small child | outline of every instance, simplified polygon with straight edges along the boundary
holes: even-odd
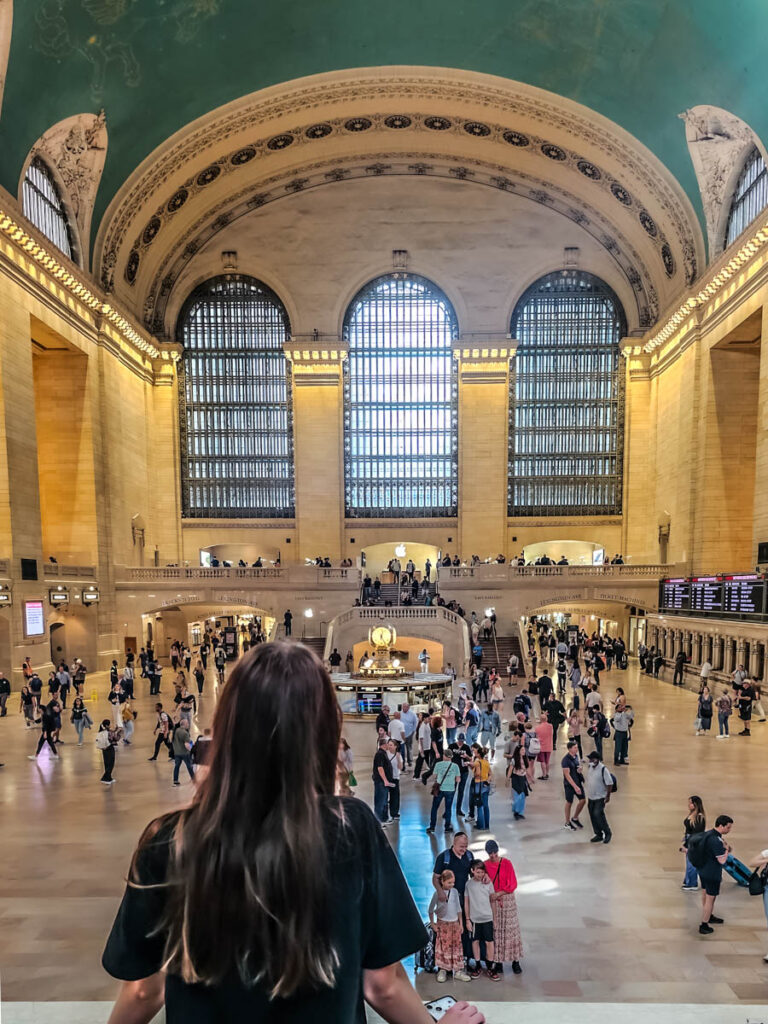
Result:
[[[476,978],[481,974],[480,963],[480,941],[485,943],[485,960],[488,978],[493,981],[500,981],[500,976],[495,967],[493,915],[491,904],[491,894],[495,892],[483,862],[475,860],[470,866],[470,876],[465,889],[465,906],[467,927],[472,936],[472,946],[475,966],[469,970],[470,977]]]
[[[428,909],[429,921],[436,933],[435,950],[435,963],[438,968],[437,982],[443,983],[447,981],[448,973],[452,971],[455,980],[470,982],[471,978],[464,970],[464,959],[462,945],[462,912],[458,893],[455,888],[455,874],[449,870],[444,870],[440,875],[441,888],[447,899],[442,901],[435,891]]]

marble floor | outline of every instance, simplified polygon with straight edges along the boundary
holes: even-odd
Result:
[[[519,879],[518,903],[525,947],[522,976],[506,975],[500,985],[481,979],[465,985],[439,986],[433,976],[419,975],[416,984],[424,999],[450,992],[493,1007],[489,1020],[501,1024],[513,1019],[504,1002],[525,1002],[525,1024],[551,1019],[557,1001],[557,1019],[596,1024],[616,1019],[614,1004],[636,1004],[622,1014],[630,1021],[759,1022],[768,996],[768,934],[761,902],[726,878],[717,911],[726,921],[711,937],[698,936],[699,896],[682,892],[681,822],[689,793],[701,794],[710,820],[724,812],[736,819],[731,839],[736,855],[747,862],[768,845],[763,774],[768,752],[768,724],[753,723],[753,736],[722,741],[693,735],[695,695],[643,676],[634,667],[603,675],[603,693],[623,685],[637,713],[628,767],[617,769],[620,788],[608,807],[615,838],[610,846],[589,844],[587,828],[580,835],[564,830],[559,767],[534,789],[523,822],[512,822],[509,792],[501,784],[491,800],[491,832],[469,834],[472,848],[480,851],[491,834],[513,860]],[[37,763],[27,760],[38,736],[26,732],[13,697],[8,716],[0,721],[0,851],[0,988],[3,1024],[101,1021],[116,985],[100,968],[100,953],[120,896],[130,854],[142,827],[153,815],[189,799],[189,782],[174,790],[167,762],[147,763],[154,719],[142,680],[134,746],[119,749],[114,787],[100,786],[100,757],[92,742],[79,749],[67,719],[60,761],[52,761],[44,750]],[[429,797],[424,787],[404,778],[402,819],[386,832],[400,858],[418,904],[424,911],[429,900],[431,866],[444,838],[425,834]],[[370,765],[374,736],[373,724],[351,723],[346,731],[356,756],[360,798],[371,799]],[[199,725],[208,724],[216,701],[210,680],[200,707]],[[99,691],[99,718],[105,709],[106,682],[95,678],[86,689]]]

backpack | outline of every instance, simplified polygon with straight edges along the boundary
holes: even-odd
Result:
[[[705,848],[706,840],[710,833],[706,831],[699,833],[695,833],[689,836],[687,846],[687,853],[688,859],[694,868],[700,869],[703,868],[707,860]]]
[[[611,733],[610,724],[605,716],[601,716],[602,720],[600,724],[600,728],[603,738],[610,738]]]
[[[603,779],[604,783],[605,781],[604,775],[607,770],[610,777],[611,783],[606,785],[610,792],[615,793],[618,791],[618,785],[616,776],[604,767]]]
[[[541,751],[541,745],[539,737],[534,733],[532,733],[528,743],[528,751],[529,756],[538,755]]]
[[[108,730],[104,729],[99,732],[95,740],[95,744],[99,750],[106,750],[111,744]]]

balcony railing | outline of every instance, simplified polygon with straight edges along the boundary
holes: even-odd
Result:
[[[64,564],[44,562],[42,566],[44,579],[72,580],[95,579],[97,574],[95,566],[88,566]]]
[[[444,584],[464,579],[473,579],[480,583],[492,581],[511,581],[527,579],[557,578],[576,579],[585,577],[603,579],[658,579],[669,574],[674,567],[669,565],[649,564],[644,565],[634,564],[594,566],[584,565],[558,565],[518,566],[513,564],[481,563],[474,566],[442,567],[438,570],[440,578]]]
[[[360,572],[355,568],[331,568],[308,565],[291,565],[278,567],[204,567],[200,566],[132,567],[115,567],[115,577],[118,582],[129,583],[154,583],[188,581],[204,582],[243,581],[278,583],[292,585],[346,585],[356,588],[360,586]]]

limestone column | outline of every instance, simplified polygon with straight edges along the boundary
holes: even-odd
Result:
[[[292,368],[297,550],[289,558],[293,561],[303,561],[304,557],[328,556],[336,564],[345,554],[344,528],[345,516],[343,373],[343,362],[348,352],[348,344],[324,338],[318,342],[300,338],[286,342],[284,348]]]
[[[625,455],[624,460],[622,550],[631,553],[636,562],[655,563],[659,561],[659,545],[654,501],[655,487],[648,485],[655,480],[655,461],[653,457],[653,442],[655,430],[655,418],[651,400],[650,355],[644,352],[636,338],[622,339],[622,351],[625,361]]]
[[[473,338],[454,343],[454,356],[458,361],[459,427],[459,550],[468,557],[475,553],[482,558],[499,554],[511,555],[507,548],[510,363],[515,351],[515,342]]]
[[[756,565],[758,561],[758,544],[768,542],[768,504],[765,500],[764,491],[764,482],[768,473],[768,310],[763,306],[759,366],[757,424],[755,454],[755,466],[754,483],[755,489],[752,522],[752,555],[751,564]]]
[[[148,463],[151,468],[148,490],[151,497],[151,518],[149,535],[146,539],[148,549],[147,555],[151,560],[157,547],[160,565],[183,562],[181,524],[181,515],[179,427],[179,398],[176,362],[170,358],[155,360],[151,390],[152,426],[151,444],[148,453]],[[174,346],[172,351],[181,357],[181,346]]]
[[[713,641],[713,668],[719,671],[724,671],[724,638],[718,634]]]
[[[747,667],[745,663],[746,657],[746,644],[744,638],[738,638],[736,645],[736,654],[735,663],[733,667],[734,669],[741,664]]]
[[[748,670],[751,676],[759,678],[761,666],[761,646],[757,640],[750,641],[750,654]]]

